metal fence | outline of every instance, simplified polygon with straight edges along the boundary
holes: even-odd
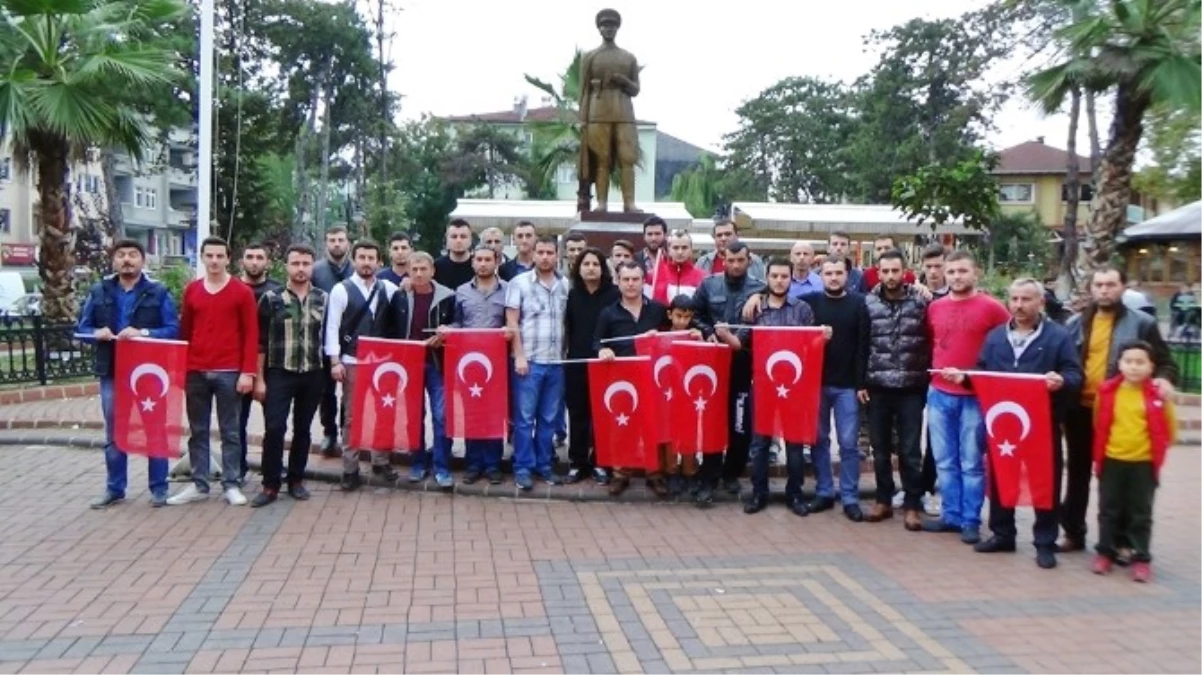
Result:
[[[93,374],[94,348],[75,339],[75,325],[71,323],[50,323],[40,316],[0,316],[0,384],[36,383],[43,385],[63,379],[85,377]]]
[[[1179,370],[1179,384],[1178,389],[1183,392],[1197,394],[1202,393],[1202,339],[1191,339],[1173,338],[1167,340],[1170,352]]]

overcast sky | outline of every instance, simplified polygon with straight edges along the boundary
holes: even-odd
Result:
[[[680,0],[644,0],[612,3],[624,19],[616,42],[635,54],[642,66],[642,92],[634,102],[637,117],[656,122],[660,130],[714,151],[720,147],[722,135],[737,128],[736,107],[784,77],[806,75],[851,81],[871,68],[877,57],[864,51],[861,37],[874,29],[886,29],[914,17],[935,18],[953,16],[980,4],[980,0],[745,0],[712,4]],[[608,0],[394,0],[404,8],[394,17],[393,89],[403,94],[402,117],[409,120],[427,112],[443,116],[510,109],[516,96],[528,94],[531,108],[540,105],[540,94],[523,80],[526,72],[551,81],[566,67],[575,47],[590,49],[599,43],[593,16]],[[996,150],[1044,135],[1049,144],[1064,148],[1067,122],[1063,116],[1045,117],[1016,95],[995,120],[999,130],[986,139]],[[1024,65],[1016,62],[1002,65],[998,75],[1014,75]],[[1085,147],[1084,123],[1079,141]]]

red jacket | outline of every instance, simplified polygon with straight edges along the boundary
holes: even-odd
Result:
[[[661,263],[654,276],[652,299],[667,306],[676,295],[682,294],[692,297],[706,276],[704,272],[696,267],[691,260],[680,265],[666,260]]]
[[[1166,403],[1150,379],[1144,382],[1143,390],[1146,419],[1152,447],[1154,476],[1158,479],[1160,469],[1172,440],[1172,434],[1165,409]],[[1106,381],[1099,387],[1096,404],[1093,455],[1096,475],[1101,475],[1101,470],[1114,417],[1116,390],[1124,382],[1121,374]]]

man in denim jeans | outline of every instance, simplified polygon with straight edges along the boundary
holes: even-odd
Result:
[[[512,278],[506,294],[506,323],[514,334],[512,341],[515,376],[512,390],[515,403],[515,417],[513,465],[516,485],[526,492],[533,488],[532,476],[536,474],[554,486],[563,482],[554,471],[553,437],[559,408],[564,398],[564,378],[562,361],[565,344],[565,318],[568,289],[566,280],[557,270],[557,243],[553,237],[541,237],[535,245],[535,269]]]
[[[166,501],[172,506],[207,499],[209,491],[211,413],[215,399],[221,437],[222,485],[227,503],[237,506],[245,505],[247,500],[240,490],[242,461],[240,423],[242,396],[252,392],[258,371],[258,317],[253,291],[245,284],[233,278],[228,271],[230,247],[222,238],[210,237],[202,242],[199,252],[205,268],[205,277],[189,283],[183,293],[180,338],[189,343],[185,394],[190,433],[188,446],[193,483]]]
[[[927,398],[928,429],[935,458],[942,501],[941,519],[924,521],[925,531],[960,533],[962,542],[973,545],[980,541],[981,510],[985,496],[984,465],[983,461],[984,433],[983,421],[976,396],[949,375],[933,377]],[[976,263],[971,254],[958,250],[946,255],[944,271],[951,293],[928,306],[927,320],[932,338],[932,367],[937,370],[951,369],[966,370],[974,368],[986,336],[996,327],[1009,322],[1010,314],[1001,303],[987,294],[976,292]]]
[[[175,307],[165,286],[143,275],[144,250],[141,244],[132,240],[122,240],[115,244],[112,250],[114,275],[105,278],[94,286],[89,293],[79,320],[77,333],[93,336],[96,346],[95,372],[100,380],[101,407],[105,423],[105,457],[107,480],[105,494],[90,504],[92,509],[102,509],[124,500],[127,486],[127,455],[113,443],[114,397],[113,380],[115,341],[139,337],[174,340],[179,328]],[[166,504],[168,459],[151,457],[148,461],[149,485],[152,506],[159,507]]]

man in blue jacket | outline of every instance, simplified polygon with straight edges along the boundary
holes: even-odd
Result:
[[[1014,281],[1009,288],[1008,308],[1012,317],[1011,321],[992,330],[987,336],[980,353],[977,366],[980,370],[1010,373],[1043,374],[1051,393],[1054,495],[1052,509],[1035,511],[1033,534],[1038,567],[1049,569],[1055,567],[1056,537],[1059,529],[1058,508],[1063,461],[1060,430],[1070,398],[1079,394],[1085,376],[1074,343],[1066,329],[1044,315],[1044,289],[1036,279],[1026,278]],[[975,544],[974,550],[980,553],[1011,552],[1016,550],[1016,528],[1013,508],[1003,508],[998,501],[995,473],[991,470],[988,489],[990,502],[989,527],[994,536]],[[943,376],[971,388],[971,379],[962,372],[945,370]]]
[[[105,423],[105,454],[107,481],[105,493],[90,504],[92,509],[102,509],[124,500],[127,484],[127,456],[113,443],[115,341],[141,337],[172,340],[178,336],[179,323],[174,302],[164,285],[151,280],[143,274],[145,251],[138,241],[120,240],[113,247],[113,267],[115,274],[105,278],[91,288],[79,320],[77,333],[89,336],[96,346],[94,371],[99,378],[102,412]],[[152,506],[158,507],[166,505],[167,492],[168,462],[167,458],[150,458],[148,471]]]

